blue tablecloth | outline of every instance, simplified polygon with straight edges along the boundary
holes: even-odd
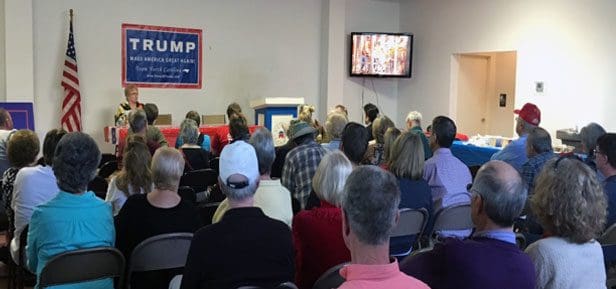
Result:
[[[454,141],[451,150],[453,154],[465,164],[470,167],[473,166],[480,166],[489,161],[492,155],[497,152],[501,150],[501,148],[493,147],[481,147],[459,141]]]

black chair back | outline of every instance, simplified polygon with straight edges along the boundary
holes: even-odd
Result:
[[[218,157],[214,157],[216,158],[211,158],[209,163],[209,167],[218,173],[219,173],[219,164],[220,158]]]
[[[100,168],[97,175],[105,179],[107,178],[116,171],[118,170],[118,162],[115,160],[111,161],[109,161],[103,164]]]
[[[347,265],[349,263],[342,263],[331,268],[321,275],[313,285],[312,289],[325,289],[338,288],[341,284],[345,282],[345,280],[339,273],[340,269]]]
[[[169,269],[185,267],[185,265],[193,235],[192,233],[170,233],[151,237],[143,241],[135,247],[130,258],[128,272],[126,278],[126,285],[130,284],[130,280],[132,272],[140,272]]]
[[[107,153],[103,153],[101,157],[101,160],[98,167],[100,168],[106,163],[110,161],[117,161],[117,157],[113,154]]]
[[[104,200],[106,196],[108,187],[108,184],[105,178],[103,178],[100,176],[95,176],[95,177],[88,185],[88,190],[93,191],[97,197],[98,197]]]
[[[178,194],[182,199],[191,203],[192,204],[196,204],[196,194],[193,188],[192,188],[188,186],[183,186],[178,188]]]
[[[39,279],[39,288],[43,288],[57,285],[97,280],[116,277],[120,279],[120,285],[123,274],[125,262],[122,254],[117,249],[109,247],[100,247],[96,248],[83,249],[65,252],[58,255],[49,260],[41,272]]]
[[[203,169],[201,170],[196,170],[185,173],[180,180],[180,186],[188,186],[194,189],[195,192],[201,192],[206,190],[208,186],[216,185],[218,178],[218,173],[212,169]]]

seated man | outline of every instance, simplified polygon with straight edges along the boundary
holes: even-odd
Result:
[[[531,103],[526,103],[521,109],[517,109],[513,112],[519,116],[516,119],[516,132],[519,136],[519,139],[514,140],[499,152],[492,155],[491,160],[501,160],[507,162],[519,171],[520,171],[523,164],[527,161],[526,150],[526,142],[528,133],[540,124],[541,118],[541,114],[539,108],[535,105]]]
[[[411,289],[430,288],[417,279],[408,276],[400,272],[397,260],[389,257],[389,236],[399,217],[398,207],[400,200],[400,192],[397,181],[394,175],[375,166],[360,166],[350,174],[345,184],[342,205],[343,212],[342,223],[342,232],[344,241],[351,253],[351,263],[340,270],[340,275],[346,280],[338,289],[365,288],[377,289],[381,288],[394,289],[402,288]]]
[[[535,275],[534,266],[530,258],[517,247],[515,235],[512,228],[514,219],[519,215],[523,208],[526,198],[526,192],[524,184],[518,173],[513,167],[502,161],[490,161],[479,170],[471,190],[473,197],[471,204],[471,216],[477,230],[469,239],[463,240],[451,238],[442,243],[437,244],[431,251],[406,259],[400,266],[402,271],[425,282],[433,289],[445,288],[470,289],[478,288],[521,289],[535,289]]]
[[[521,173],[523,180],[527,185],[529,197],[533,191],[535,178],[543,167],[546,162],[555,156],[552,147],[550,134],[545,129],[537,127],[530,130],[527,139],[527,154],[528,160],[522,167]]]
[[[607,133],[597,139],[597,146],[594,151],[597,169],[605,176],[604,185],[604,190],[607,195],[608,207],[608,212],[606,224],[606,228],[615,223],[616,223],[616,133]]]
[[[288,226],[283,222],[267,217],[261,209],[253,206],[253,197],[259,182],[258,160],[254,148],[243,140],[226,145],[221,154],[219,170],[219,186],[227,197],[229,209],[218,223],[202,228],[194,235],[184,271],[181,289],[206,288],[232,289],[242,286],[261,286],[269,288],[294,279],[294,252],[291,233]]]

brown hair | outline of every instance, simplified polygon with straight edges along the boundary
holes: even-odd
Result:
[[[544,229],[550,233],[578,244],[583,244],[597,237],[603,229],[606,219],[607,200],[601,184],[596,177],[596,173],[585,164],[578,160],[561,157],[557,159],[552,159],[546,163],[535,181],[536,185],[531,201],[531,209],[537,216]]]
[[[401,132],[400,130],[394,127],[389,127],[391,128],[388,128],[384,135],[384,143],[383,160],[387,162],[391,159],[391,152],[393,148],[393,145],[396,139],[400,136]]]
[[[17,168],[25,167],[34,162],[40,150],[40,143],[36,134],[30,130],[23,129],[12,134],[8,142],[7,153],[10,165]]]
[[[116,179],[116,184],[119,190],[123,191],[127,197],[131,196],[130,191],[137,192],[143,190],[144,194],[150,192],[152,188],[152,173],[150,169],[151,159],[151,155],[143,137],[135,135],[132,135],[128,137],[123,157],[123,167]]]
[[[423,174],[424,162],[425,157],[423,149],[423,145],[419,133],[408,131],[399,136],[394,142],[388,165],[391,172],[398,177],[414,180],[418,180],[422,178]]]

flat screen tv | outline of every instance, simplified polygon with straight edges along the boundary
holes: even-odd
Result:
[[[351,36],[350,71],[350,76],[371,77],[398,77],[407,78],[411,77],[411,72],[413,40],[413,35],[408,33],[384,33],[362,32],[353,32]]]

